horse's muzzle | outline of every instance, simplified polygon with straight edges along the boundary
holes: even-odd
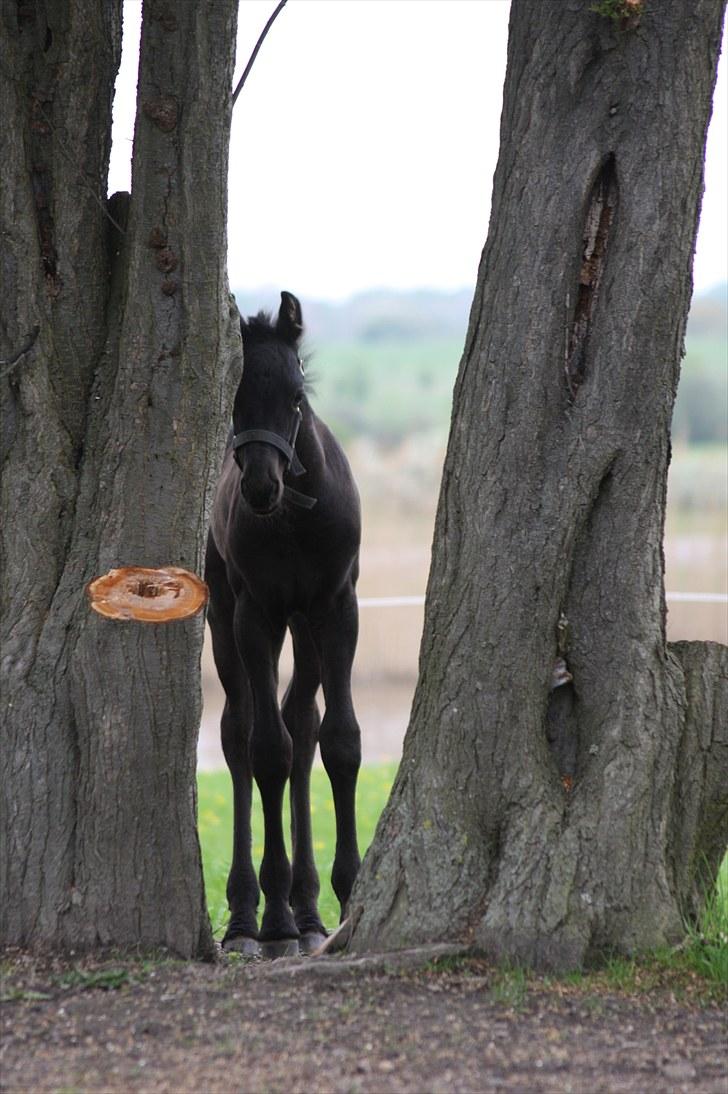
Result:
[[[263,485],[246,483],[245,479],[241,477],[240,487],[241,494],[249,509],[257,516],[268,516],[277,510],[281,503],[283,495],[283,484],[279,481],[271,481]]]

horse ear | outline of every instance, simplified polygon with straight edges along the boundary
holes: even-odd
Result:
[[[286,341],[295,346],[301,338],[303,331],[302,309],[299,300],[291,293],[284,291],[281,294],[281,304],[276,325],[277,332]]]

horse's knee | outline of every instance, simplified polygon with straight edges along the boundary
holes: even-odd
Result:
[[[361,763],[361,735],[358,723],[353,716],[336,721],[327,714],[322,721],[319,739],[322,760],[330,777],[356,779]]]
[[[222,749],[226,762],[231,770],[249,766],[248,745],[249,731],[244,712],[231,706],[228,701],[226,703],[220,723]]]
[[[290,775],[292,767],[292,741],[288,732],[282,724],[280,732],[274,735],[259,732],[255,728],[251,741],[250,751],[254,776],[259,785],[280,785],[286,782]]]
[[[307,741],[312,740],[314,749],[317,740],[321,721],[315,698],[315,691],[302,698],[300,693],[289,692],[284,699],[281,712],[284,722],[294,742],[294,748],[298,741]]]

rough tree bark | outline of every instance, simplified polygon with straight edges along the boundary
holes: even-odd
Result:
[[[161,626],[108,620],[90,611],[84,586],[115,565],[176,565],[199,571],[208,506],[241,352],[226,279],[227,162],[237,3],[231,0],[178,4],[145,0],[131,195],[116,195],[105,209],[113,88],[120,55],[121,0],[22,0],[2,6],[4,152],[2,202],[2,501],[3,745],[2,942],[30,947],[161,946],[186,956],[210,954],[213,943],[205,905],[195,812],[195,750],[199,719],[199,664],[202,618]]]
[[[491,219],[454,398],[453,417],[436,524],[418,683],[401,768],[351,900],[353,951],[394,949],[434,941],[456,941],[537,967],[574,968],[607,950],[631,952],[682,936],[682,915],[695,907],[698,882],[714,878],[728,835],[728,650],[714,644],[666,644],[662,546],[671,416],[691,287],[691,266],[702,188],[704,149],[721,34],[723,0],[624,4],[625,18],[617,23],[593,11],[591,0],[545,5],[539,0],[514,0]],[[550,694],[552,668],[557,654],[564,653],[574,682]]]

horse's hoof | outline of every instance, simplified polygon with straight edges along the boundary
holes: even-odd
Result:
[[[284,957],[299,956],[299,940],[296,938],[286,938],[284,939],[274,939],[262,941],[260,944],[263,958],[274,959]]]
[[[259,959],[262,955],[261,945],[258,940],[248,936],[241,935],[230,938],[225,938],[222,943],[222,948],[225,953],[236,953],[248,959]]]
[[[311,931],[302,934],[299,940],[299,951],[302,956],[308,956],[312,954],[324,944],[328,936],[324,933],[316,931]]]
[[[351,937],[351,920],[347,916],[334,931],[325,938],[323,942],[317,949],[313,951],[312,956],[316,957],[339,952],[345,949]]]

